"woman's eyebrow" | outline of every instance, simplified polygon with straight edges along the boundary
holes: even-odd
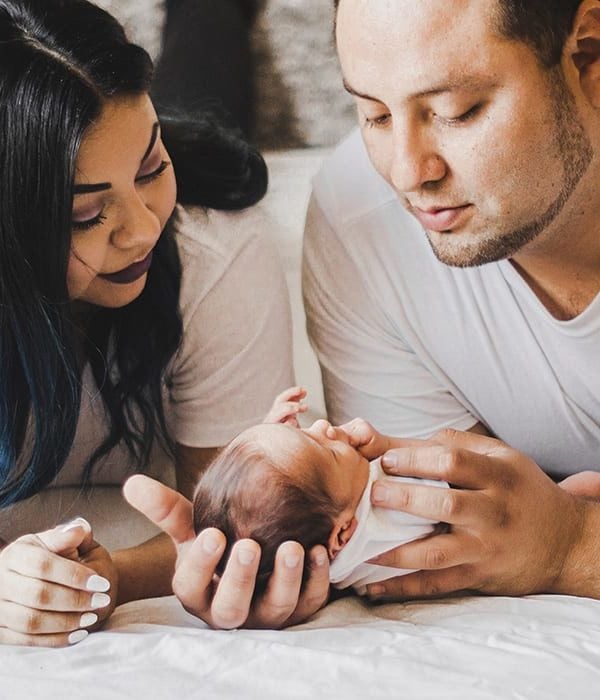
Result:
[[[153,124],[151,136],[149,144],[141,160],[141,163],[144,163],[149,156],[153,149],[156,143],[159,133],[159,123],[158,121]]]

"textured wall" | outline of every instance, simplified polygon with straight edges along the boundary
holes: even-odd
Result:
[[[256,60],[257,124],[257,140],[263,148],[286,148],[310,145],[331,145],[347,133],[355,123],[354,109],[351,101],[343,90],[332,38],[332,0],[266,0],[257,20],[253,33]],[[144,45],[155,59],[159,53],[161,30],[164,13],[164,0],[95,0],[97,4],[109,10],[122,21],[133,40]]]

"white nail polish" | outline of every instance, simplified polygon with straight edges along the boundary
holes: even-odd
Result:
[[[88,636],[88,630],[77,630],[73,632],[68,636],[68,641],[70,645],[76,644],[80,642]]]
[[[109,596],[104,593],[94,593],[91,600],[91,608],[96,609],[103,608],[109,605],[111,600]]]
[[[96,623],[98,619],[98,615],[94,613],[90,612],[85,612],[87,613],[82,614],[80,620],[80,627],[88,627]]]
[[[93,575],[89,577],[86,583],[86,589],[90,591],[101,592],[107,592],[110,588],[110,582],[105,578],[97,575]]]
[[[61,529],[62,532],[66,532],[73,529],[80,527],[91,533],[91,526],[88,521],[81,517],[79,517],[64,525]]]

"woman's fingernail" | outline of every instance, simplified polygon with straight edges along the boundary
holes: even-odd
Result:
[[[301,557],[296,554],[287,554],[284,558],[284,562],[286,566],[291,569],[296,568],[300,561]]]
[[[372,498],[373,502],[380,503],[386,502],[389,497],[389,493],[388,489],[383,486],[377,483],[372,490]]]
[[[111,601],[110,597],[104,593],[94,593],[91,599],[91,608],[96,609],[103,608],[109,605]]]
[[[208,532],[204,534],[202,540],[202,549],[209,554],[215,554],[218,550],[220,548],[221,544],[219,540],[213,533]]]
[[[95,574],[90,576],[86,583],[86,588],[88,591],[103,592],[107,592],[110,588],[110,582],[105,578]]]
[[[374,584],[367,587],[367,594],[370,596],[382,596],[385,592],[385,586],[381,584]]]
[[[88,630],[77,630],[73,632],[68,636],[68,642],[72,645],[80,642],[88,636]]]
[[[240,548],[237,553],[238,561],[242,564],[247,566],[253,563],[256,557],[256,553],[253,549]]]
[[[90,626],[94,624],[98,621],[98,615],[94,613],[90,612],[85,612],[87,613],[82,614],[80,620],[80,627],[86,627]]]
[[[381,461],[382,467],[392,467],[396,466],[397,462],[395,455],[392,453],[387,453],[382,456]]]
[[[80,527],[84,528],[86,531],[91,532],[91,526],[88,521],[81,517],[79,517],[66,524],[61,528],[61,532],[66,532],[75,528]]]

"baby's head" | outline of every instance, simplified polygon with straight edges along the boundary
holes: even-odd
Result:
[[[273,569],[277,549],[282,542],[296,540],[307,550],[318,544],[324,545],[332,559],[349,539],[356,526],[355,512],[368,480],[369,464],[349,443],[343,431],[332,427],[321,419],[305,430],[282,424],[262,424],[244,431],[222,450],[200,478],[194,497],[194,524],[197,533],[207,527],[215,527],[223,531],[227,539],[227,547],[217,570],[219,574],[223,571],[232,545],[240,538],[251,538],[261,545],[261,557],[255,594],[263,590]],[[303,580],[308,577],[309,565],[306,557]]]

